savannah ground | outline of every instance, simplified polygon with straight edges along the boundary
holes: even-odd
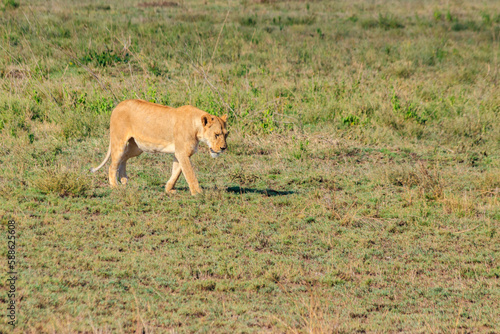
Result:
[[[333,332],[500,332],[499,190],[500,186],[500,1],[211,1],[30,1],[4,0],[0,8],[0,213],[2,225],[0,299],[7,304],[7,220],[17,221],[17,332],[39,333],[288,332],[328,333]],[[129,185],[113,191],[108,186],[107,167],[92,175],[87,170],[98,165],[107,151],[110,113],[119,100],[140,98],[172,106],[191,104],[216,115],[230,114],[229,152],[213,160],[204,145],[192,160],[204,193],[192,198],[181,176],[175,196],[163,193],[172,163],[172,156],[144,154],[129,161]],[[0,331],[12,331],[2,310]]]

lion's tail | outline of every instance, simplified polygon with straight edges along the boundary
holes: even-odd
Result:
[[[92,173],[96,172],[97,171],[104,166],[109,159],[111,155],[111,143],[110,143],[108,151],[106,155],[106,156],[103,161],[99,166],[95,168],[91,168],[90,171]]]

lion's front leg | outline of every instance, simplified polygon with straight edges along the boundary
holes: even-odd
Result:
[[[179,162],[182,172],[184,175],[189,186],[192,195],[195,195],[202,192],[196,177],[189,158],[190,157],[184,156],[180,157],[176,157]]]

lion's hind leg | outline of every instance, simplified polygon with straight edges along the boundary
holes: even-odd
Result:
[[[122,157],[121,162],[118,168],[118,177],[121,183],[125,185],[128,181],[128,177],[126,171],[126,164],[128,159],[139,155],[143,152],[137,145],[134,139],[135,138],[130,138],[126,146]]]
[[[118,187],[117,177],[120,173],[120,168],[124,157],[127,145],[127,142],[122,142],[112,141],[111,148],[111,163],[109,167],[109,182],[112,187]]]
[[[126,171],[126,160],[119,165],[118,170],[118,178],[122,184],[126,185],[128,181],[128,177]]]

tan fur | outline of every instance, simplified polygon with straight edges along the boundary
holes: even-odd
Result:
[[[189,105],[178,108],[173,108],[152,103],[142,100],[127,100],[120,103],[112,112],[110,123],[110,145],[105,159],[98,167],[91,169],[91,173],[100,170],[111,156],[111,164],[109,168],[109,182],[112,187],[118,186],[117,179],[118,176],[122,184],[126,184],[128,180],[126,172],[126,163],[128,159],[139,155],[143,152],[156,153],[174,153],[174,160],[172,174],[166,185],[166,192],[175,193],[174,187],[182,171],[187,181],[192,195],[202,192],[189,159],[197,150],[199,141],[205,142],[209,146],[212,157],[216,157],[227,148],[226,139],[228,133],[226,129],[227,115],[216,117]]]

